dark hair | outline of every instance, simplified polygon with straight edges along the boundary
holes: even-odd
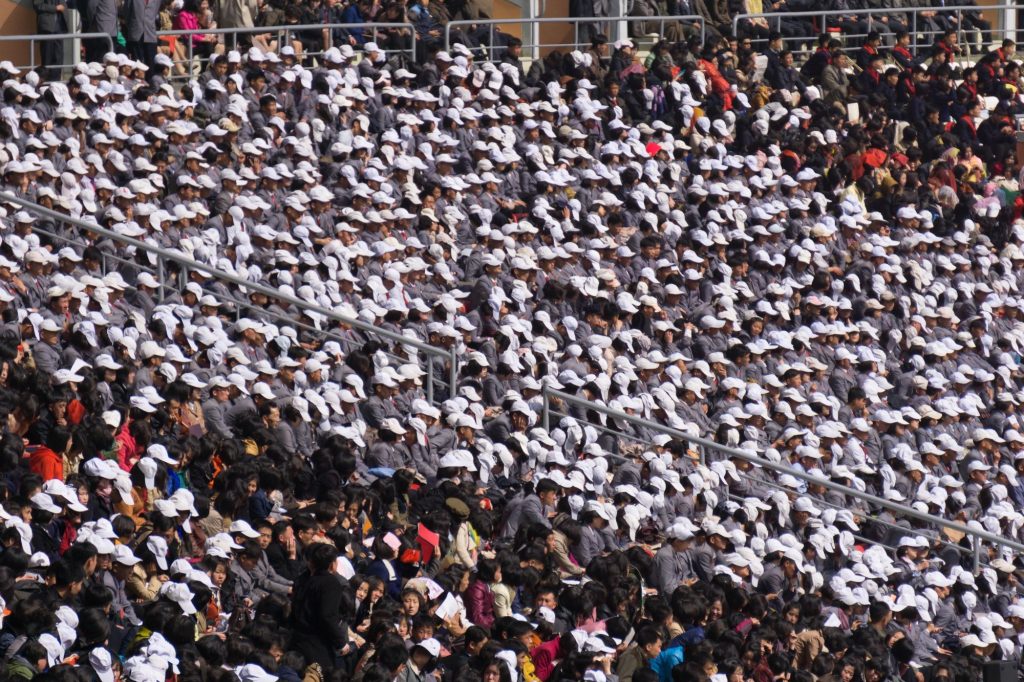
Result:
[[[477,564],[475,578],[477,580],[489,583],[494,581],[497,573],[500,567],[497,561],[494,559],[482,558]]]
[[[664,637],[660,629],[653,625],[643,626],[637,633],[636,638],[637,645],[641,647],[652,645],[659,641],[663,641]]]
[[[71,438],[71,434],[69,430],[59,426],[55,426],[50,430],[45,439],[46,447],[59,455],[65,451]]]
[[[86,576],[83,567],[77,563],[61,560],[52,566],[51,571],[57,587],[66,587],[78,582],[83,582]]]
[[[337,559],[337,551],[334,546],[326,543],[315,543],[306,549],[305,554],[305,559],[308,562],[313,573],[323,573],[329,570],[330,568]]]

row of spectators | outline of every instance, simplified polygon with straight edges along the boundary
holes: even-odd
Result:
[[[796,64],[785,32],[681,34],[641,56],[633,42],[593,35],[586,45],[524,65],[514,39],[490,62],[470,35],[447,52],[427,43],[419,60],[390,54],[371,35],[300,33],[298,43],[211,44],[201,72],[177,79],[140,2],[113,14],[143,27],[124,33],[129,53],[99,52],[64,80],[2,64],[0,135],[0,219],[0,562],[0,676],[49,682],[276,682],[505,682],[976,681],[997,667],[1020,673],[1024,646],[1023,559],[998,544],[983,544],[975,566],[971,540],[828,488],[826,480],[1018,542],[1024,540],[1023,218],[1014,119],[1024,108],[1012,40],[963,69],[957,28],[948,25],[926,50],[902,33],[867,35],[855,50],[827,32],[808,61]],[[802,476],[785,475],[545,396],[552,388],[777,462]],[[264,287],[257,291],[166,263],[89,225],[161,247]],[[451,361],[353,328],[355,318],[441,349]],[[189,5],[204,32],[236,20]],[[329,319],[293,299],[335,311]]]

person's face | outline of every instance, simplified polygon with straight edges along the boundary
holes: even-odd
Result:
[[[247,482],[247,493],[250,495],[254,495],[258,490],[258,481],[255,479],[253,479]]]
[[[259,530],[260,534],[259,543],[261,548],[265,549],[271,544],[272,540],[272,529],[264,527]]]
[[[357,600],[361,602],[368,596],[369,592],[369,584],[366,582],[360,582],[356,590],[355,595]]]
[[[492,663],[485,668],[482,677],[482,682],[501,682],[501,677],[497,663]]]
[[[313,539],[315,535],[315,531],[312,529],[306,529],[299,532],[297,536],[299,541],[304,545],[308,545]]]
[[[210,574],[211,582],[217,587],[221,587],[227,579],[227,571],[226,566],[222,564],[218,564]]]
[[[117,580],[124,581],[129,577],[132,572],[132,567],[126,565],[118,562],[112,562],[111,570]]]
[[[557,601],[554,594],[550,592],[543,592],[537,595],[535,602],[537,608],[546,607],[554,610],[557,606]]]
[[[405,595],[403,599],[403,609],[408,616],[414,616],[419,612],[420,606],[420,600],[414,595]]]
[[[272,428],[276,426],[280,423],[281,419],[280,414],[280,409],[276,408],[271,409],[267,415],[266,419],[268,426]]]
[[[643,651],[647,658],[651,659],[657,657],[661,653],[662,647],[662,642],[660,639],[652,643],[642,647]]]
[[[709,622],[713,622],[721,618],[723,614],[722,601],[715,600],[710,606],[708,610],[707,618]]]
[[[375,603],[380,600],[383,596],[384,590],[383,586],[375,586],[370,593],[370,599],[371,603]]]

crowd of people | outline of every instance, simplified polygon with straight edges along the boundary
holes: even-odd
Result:
[[[312,57],[291,44],[214,50],[203,73],[176,79],[172,60],[141,51],[103,53],[61,80],[1,63],[0,186],[0,503],[0,676],[51,682],[275,682],[699,682],[980,680],[987,665],[1020,672],[1024,630],[1020,556],[989,542],[975,565],[971,539],[814,482],[829,481],[1017,542],[1024,541],[1024,373],[1021,369],[1024,235],[1015,117],[1022,112],[1020,70],[1010,38],[967,66],[953,26],[917,53],[912,35],[871,33],[855,49],[832,32],[798,65],[782,31],[732,36],[713,30],[659,43],[643,58],[630,40],[593,35],[590,44],[525,65],[513,37],[494,62],[473,45],[426,45],[421,61],[392,58],[368,34]],[[541,416],[547,390],[562,391],[787,466],[791,476],[551,397],[549,421]],[[162,248],[262,287],[247,289],[88,229],[88,224]],[[452,361],[353,327],[356,319],[444,350]]]

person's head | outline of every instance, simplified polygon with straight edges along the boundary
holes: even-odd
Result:
[[[500,564],[494,559],[485,558],[478,561],[476,569],[476,580],[482,581],[486,583],[499,583],[502,579],[502,573]]]
[[[415,665],[418,670],[422,671],[427,670],[431,667],[435,660],[433,655],[426,645],[414,644],[411,648],[409,653],[411,662]],[[436,644],[436,640],[432,643]]]
[[[413,617],[420,613],[424,606],[424,597],[416,590],[411,588],[407,588],[400,594],[400,600],[403,613],[407,616]]]
[[[547,506],[554,506],[557,501],[558,495],[560,488],[555,482],[550,479],[542,479],[537,485],[536,492],[542,503]]]
[[[292,525],[294,536],[299,543],[304,547],[312,543],[316,535],[317,527],[316,521],[312,518],[308,516],[299,516],[292,521]]]
[[[337,561],[338,555],[337,550],[332,544],[317,542],[308,547],[305,552],[305,557],[310,573],[316,575],[328,573],[333,571]]]
[[[481,682],[511,682],[511,674],[505,662],[501,659],[495,658],[485,666],[481,676]]]
[[[54,563],[51,569],[54,585],[57,590],[70,596],[76,596],[81,592],[86,577],[84,569],[81,565],[65,560]]]
[[[534,602],[535,608],[547,607],[553,610],[557,608],[558,604],[556,591],[549,588],[540,588],[534,594]]]
[[[650,625],[642,628],[637,632],[636,643],[638,648],[647,659],[652,659],[658,656],[661,652],[663,641],[663,637],[660,630],[656,626]]]
[[[68,452],[71,442],[71,434],[69,430],[60,426],[55,426],[49,432],[46,437],[45,442],[47,447],[58,455],[62,455]]]
[[[266,520],[257,523],[255,528],[260,534],[258,541],[257,541],[261,549],[265,550],[273,542],[274,533],[273,524]]]
[[[886,626],[892,619],[892,610],[888,603],[881,601],[873,601],[869,607],[868,617],[871,624],[882,627]]]

